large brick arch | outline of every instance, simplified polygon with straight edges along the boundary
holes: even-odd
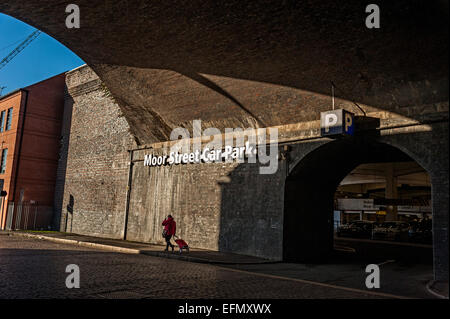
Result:
[[[367,29],[364,22],[366,17],[365,3],[355,0],[342,2],[328,1],[247,1],[233,0],[220,2],[190,1],[93,1],[83,0],[77,1],[81,11],[81,29],[67,29],[65,25],[65,2],[53,0],[44,1],[32,0],[24,2],[5,0],[0,3],[0,11],[24,21],[44,31],[71,49],[92,67],[113,94],[140,145],[167,140],[172,129],[178,126],[190,128],[193,119],[202,119],[204,127],[267,127],[315,120],[320,112],[330,108],[330,80],[335,83],[339,106],[358,112],[351,101],[363,104],[366,111],[387,111],[421,121],[420,114],[413,109],[419,105],[435,105],[448,99],[448,6],[445,1],[378,1],[381,11],[381,28],[376,30]]]
[[[333,243],[333,200],[336,189],[340,182],[351,170],[364,163],[414,160],[428,172],[431,178],[432,188],[434,269],[435,280],[448,280],[448,127],[445,123],[422,127],[422,131],[385,135],[374,138],[361,137],[336,140],[323,140],[300,145],[292,150],[288,175],[285,182],[284,205],[283,259],[290,261],[314,261],[326,259],[332,249]]]

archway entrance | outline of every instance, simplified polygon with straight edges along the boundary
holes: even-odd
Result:
[[[392,182],[385,183],[384,187],[367,187],[365,192],[358,191],[350,186],[349,176],[358,168],[385,168],[387,178],[390,168],[392,177],[394,177],[392,170],[396,168],[405,170],[422,168],[411,157],[394,147],[367,137],[360,137],[333,141],[317,148],[304,157],[295,167],[287,177],[285,187],[283,249],[283,260],[290,262],[319,262],[327,260],[334,251],[334,234],[337,227],[342,223],[356,220],[356,215],[351,215],[344,207],[337,218],[338,201],[346,197],[352,199],[350,192],[354,192],[354,199],[360,199],[375,200],[377,196],[384,199],[375,203],[373,210],[364,212],[361,208],[357,220],[369,220],[377,223],[402,221],[406,223],[412,221],[411,214],[399,213],[398,207],[402,204],[408,204],[408,197],[402,196],[404,202],[400,201],[399,193],[412,188],[424,197],[431,199],[430,189],[427,196],[426,185],[419,187],[405,185],[397,189],[398,181],[394,190]],[[360,179],[358,184],[365,184],[364,180]],[[339,224],[334,223],[338,218]]]
[[[417,242],[431,244],[432,240],[431,235],[431,182],[428,173],[414,161],[406,162],[373,163],[361,164],[342,180],[335,194],[334,228],[339,237],[362,238],[389,240],[400,242]]]

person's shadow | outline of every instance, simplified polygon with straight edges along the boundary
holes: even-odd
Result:
[[[74,199],[73,195],[70,195],[69,202],[69,203],[66,208],[67,208],[67,213],[66,217],[65,230],[67,233],[67,226],[69,214],[70,214],[71,218],[70,217],[71,221],[70,232],[72,232],[73,224],[73,213],[74,203]]]

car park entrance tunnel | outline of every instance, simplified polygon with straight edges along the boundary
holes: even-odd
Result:
[[[295,156],[295,151],[289,167],[289,173],[285,181],[284,204],[283,260],[291,262],[326,262],[333,252],[334,232],[333,214],[335,207],[335,193],[342,180],[359,165],[369,163],[409,163],[414,162],[429,165],[429,161],[424,156],[413,149],[409,149],[408,144],[401,143],[401,139],[386,137],[360,137],[345,138],[319,143],[303,156]],[[442,228],[441,220],[446,218],[445,204],[438,199],[442,196],[440,189],[442,181],[430,174],[432,188],[433,240],[435,276],[446,262],[447,256],[444,251],[448,246],[441,238],[446,236],[446,229]],[[441,202],[441,206],[433,200]],[[388,215],[386,220],[390,219]]]
[[[347,139],[330,142],[313,151],[300,161],[291,172],[286,180],[285,193],[284,238],[284,259],[304,261],[326,258],[333,249],[333,240],[334,226],[333,222],[334,200],[334,195],[340,182],[355,168],[360,164],[405,161],[412,161],[407,155],[395,148],[386,144],[374,142],[361,137],[361,139]]]

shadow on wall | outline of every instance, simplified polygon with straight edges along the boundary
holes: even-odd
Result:
[[[240,164],[230,173],[220,179],[218,183],[221,188],[221,203],[218,242],[218,251],[230,252],[261,257],[276,260],[281,260],[283,191],[285,172],[285,161],[278,161],[278,168],[275,174],[259,174],[260,164]]]
[[[65,229],[64,227],[64,232],[68,232],[68,220],[70,217],[70,232],[74,231],[73,230],[74,204],[74,199],[73,195],[70,195],[69,200],[69,202],[66,208]]]
[[[55,187],[54,206],[54,213],[52,226],[53,230],[67,230],[67,211],[64,213],[63,209],[64,205],[64,193],[66,176],[68,155],[72,119],[72,115],[74,100],[70,95],[66,94],[64,104],[63,121],[61,131],[59,156]],[[74,197],[71,194],[72,202]],[[66,219],[63,223],[62,219]]]

